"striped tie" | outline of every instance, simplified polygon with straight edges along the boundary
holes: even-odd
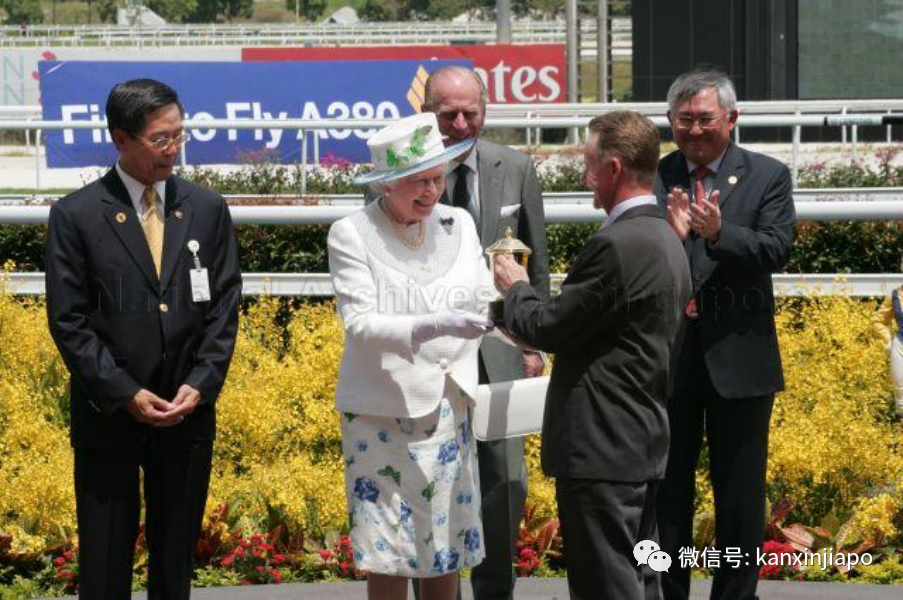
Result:
[[[151,252],[158,277],[161,273],[162,256],[164,233],[164,221],[162,217],[162,210],[158,210],[159,196],[153,186],[147,186],[142,195],[143,214],[142,215],[142,227],[148,243],[149,248]]]

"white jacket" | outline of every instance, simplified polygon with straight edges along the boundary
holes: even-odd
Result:
[[[420,417],[432,412],[441,400],[450,375],[463,390],[475,391],[478,378],[477,358],[480,341],[442,336],[414,347],[412,343],[412,325],[416,315],[457,310],[486,314],[488,302],[497,296],[472,219],[466,211],[438,203],[425,222],[425,243],[415,251],[402,244],[393,224],[376,201],[364,208],[334,223],[328,235],[329,267],[336,294],[338,312],[344,323],[345,343],[336,392],[336,408],[340,411],[387,417]]]

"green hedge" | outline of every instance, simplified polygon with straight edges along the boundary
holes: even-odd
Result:
[[[903,250],[903,224],[896,222],[836,222],[824,223],[802,222],[797,225],[796,238],[787,271],[802,273],[869,273],[898,271]],[[328,226],[239,226],[238,231],[243,270],[249,272],[324,272],[328,269],[325,242]],[[249,156],[247,167],[235,173],[223,174],[204,168],[190,168],[181,175],[226,194],[284,194],[299,191],[301,174],[299,167],[270,164],[263,155]],[[861,160],[829,167],[822,163],[812,163],[800,168],[799,187],[880,187],[903,186],[903,166],[892,165],[896,150],[884,150],[875,154],[876,159],[868,162]],[[19,271],[43,271],[43,247],[46,230],[43,226],[0,225],[0,259],[14,261]],[[547,231],[553,272],[563,272],[597,226],[589,224],[552,224]],[[307,184],[308,200],[315,203],[317,194],[359,193],[360,189],[350,184],[358,168],[340,159],[326,157],[323,162],[327,167],[309,173]],[[582,168],[577,159],[555,167],[542,169],[540,178],[544,189],[550,191],[574,191],[582,189],[580,182]]]

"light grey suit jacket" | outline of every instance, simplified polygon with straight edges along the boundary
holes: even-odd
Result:
[[[502,237],[507,227],[512,228],[514,235],[533,250],[528,263],[528,271],[531,285],[546,299],[549,295],[549,262],[541,188],[532,159],[529,155],[495,143],[479,140],[476,145],[479,183],[480,222],[478,228],[481,244],[486,248]],[[524,378],[522,351],[492,337],[485,337],[481,345],[480,354],[490,382],[506,381]],[[520,204],[522,208],[511,216],[501,218],[501,207]]]

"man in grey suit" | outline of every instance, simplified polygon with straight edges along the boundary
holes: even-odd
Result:
[[[775,308],[771,274],[782,269],[790,255],[795,219],[790,172],[785,165],[769,157],[742,149],[731,142],[730,135],[738,116],[734,86],[725,74],[715,71],[695,71],[679,76],[668,92],[669,118],[678,149],[661,160],[655,191],[661,203],[667,205],[669,223],[682,241],[691,265],[694,298],[686,307],[686,334],[676,351],[675,368],[669,399],[671,438],[666,477],[657,500],[662,550],[676,557],[682,547],[692,546],[696,468],[704,433],[708,446],[715,510],[715,538],[719,549],[736,548],[745,556],[755,557],[764,542],[766,470],[769,426],[775,393],[783,389],[784,383],[774,319]],[[758,568],[751,558],[736,566],[723,563],[715,572],[711,595],[713,599],[748,600],[756,597]],[[669,600],[689,598],[690,570],[675,562],[663,579],[664,596]]]
[[[496,258],[494,273],[497,288],[505,294],[505,328],[526,344],[556,354],[546,399],[543,427],[542,464],[545,474],[556,478],[556,497],[562,530],[571,598],[584,600],[632,600],[661,598],[658,574],[634,560],[634,546],[645,540],[657,541],[655,506],[656,489],[665,472],[669,436],[666,404],[670,358],[691,287],[688,263],[680,242],[670,229],[652,191],[659,155],[659,134],[652,121],[632,111],[615,111],[592,119],[585,154],[584,185],[594,192],[594,206],[609,213],[603,228],[587,241],[562,285],[560,294],[549,301],[528,284],[525,271],[509,257]]]
[[[503,236],[506,228],[511,227],[515,235],[534,250],[528,268],[530,281],[543,297],[548,297],[549,289],[548,257],[541,190],[531,156],[479,138],[484,124],[487,95],[484,83],[475,72],[465,67],[452,66],[440,68],[431,75],[426,84],[423,110],[436,113],[447,146],[473,137],[478,140],[472,151],[458,158],[458,164],[447,179],[447,189],[442,201],[468,210],[474,218],[483,246],[487,247]],[[476,600],[513,599],[515,576],[512,565],[527,489],[523,437],[517,439],[478,443],[478,451],[486,557],[482,564],[473,569],[471,583]],[[480,383],[507,381],[542,375],[543,358],[535,352],[524,352],[495,339],[484,338],[480,350]]]

